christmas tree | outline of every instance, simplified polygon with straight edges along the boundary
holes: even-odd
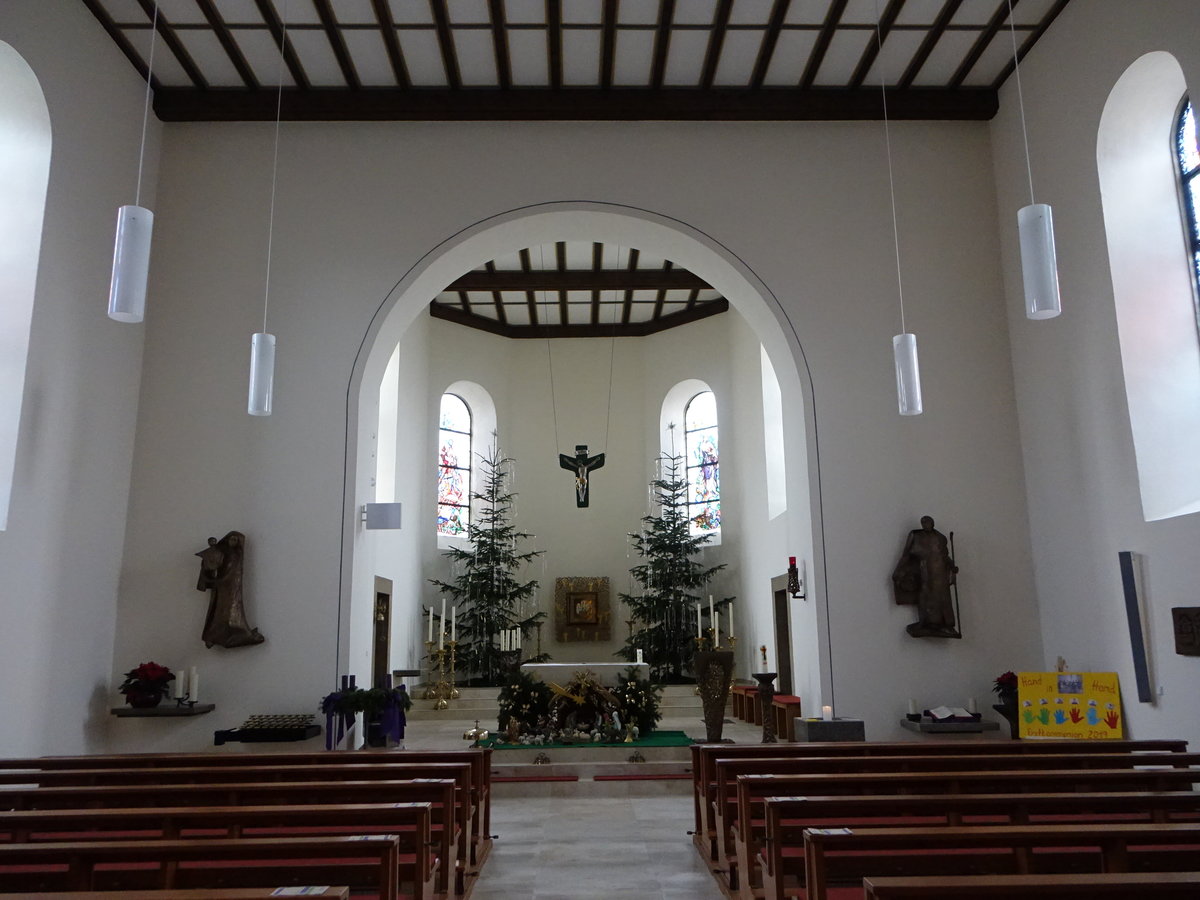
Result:
[[[522,582],[517,579],[518,571],[542,551],[519,551],[519,544],[532,536],[517,530],[512,522],[512,509],[516,495],[505,486],[513,459],[501,456],[495,443],[488,454],[479,454],[483,489],[472,493],[472,513],[466,532],[467,545],[451,547],[443,553],[451,563],[452,581],[430,580],[443,592],[450,595],[458,610],[459,639],[457,653],[459,671],[466,675],[468,683],[492,686],[501,684],[514,664],[513,651],[501,651],[500,633],[517,628],[525,638],[546,614],[538,610],[528,617],[523,613],[527,602],[539,587],[536,580]],[[544,654],[526,661],[541,661],[550,658]]]
[[[643,533],[630,535],[634,548],[644,561],[632,567],[630,573],[641,589],[638,594],[619,594],[630,609],[634,624],[625,645],[615,655],[634,662],[638,648],[642,650],[651,670],[651,682],[683,682],[697,646],[697,602],[705,615],[709,608],[700,595],[701,590],[725,564],[707,567],[694,558],[712,538],[711,533],[692,535],[687,504],[687,483],[680,473],[681,457],[663,455],[659,460],[659,477],[650,483],[660,514],[643,516]],[[713,604],[715,609],[724,609],[734,597],[726,597]],[[705,631],[704,648],[709,649],[708,631]]]

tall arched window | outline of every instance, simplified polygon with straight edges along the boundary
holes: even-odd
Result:
[[[1176,132],[1176,150],[1180,171],[1186,227],[1192,274],[1197,290],[1197,300],[1200,305],[1200,212],[1200,176],[1200,145],[1195,114],[1191,101],[1185,101],[1178,122]]]
[[[472,421],[470,408],[461,397],[452,393],[444,393],[440,404],[437,493],[437,534],[448,536],[460,536],[465,534],[470,521],[472,439]]]
[[[707,533],[718,530],[721,525],[718,428],[715,396],[711,390],[694,395],[685,408],[684,421],[689,530],[694,534]]]

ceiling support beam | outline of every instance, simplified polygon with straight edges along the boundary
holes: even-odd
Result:
[[[641,322],[600,324],[515,326],[480,316],[464,313],[458,306],[435,303],[430,303],[429,312],[431,317],[463,325],[494,334],[515,339],[638,337],[657,333],[679,325],[687,324],[728,311],[729,303],[724,297],[714,301],[701,304],[692,309],[673,313],[656,320]]]
[[[594,271],[581,269],[560,271],[549,269],[526,271],[505,270],[468,272],[447,286],[447,291],[573,291],[669,290],[711,289],[708,283],[690,271],[673,269],[629,269]]]

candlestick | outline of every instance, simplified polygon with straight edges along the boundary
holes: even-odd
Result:
[[[432,644],[433,638],[433,611],[431,606],[428,611],[428,630],[427,643]]]
[[[446,599],[444,595],[441,596],[441,615],[439,623],[439,629],[444,632],[445,628],[446,614]],[[440,644],[439,645],[439,649],[441,649]]]
[[[733,608],[733,601],[730,601],[727,609],[728,621],[729,622],[728,629],[728,638],[733,639],[735,636]]]
[[[713,595],[710,594],[708,598],[709,600],[710,626],[713,619],[714,613],[714,604]]]
[[[456,606],[452,606],[451,611],[451,641],[456,642]]]
[[[198,669],[194,666],[190,668],[188,681],[189,697],[193,702],[199,700],[199,689],[198,691],[199,680]]]
[[[702,637],[700,617],[701,611],[700,602],[696,601],[696,635],[698,640]]]
[[[713,625],[714,645],[714,649],[719,648],[720,642],[720,612],[718,611],[713,614]]]

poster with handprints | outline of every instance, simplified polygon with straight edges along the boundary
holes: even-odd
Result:
[[[1019,736],[1023,739],[1119,739],[1123,737],[1124,728],[1117,673],[1064,672],[1035,673],[1021,672],[1018,676],[1018,700]]]

